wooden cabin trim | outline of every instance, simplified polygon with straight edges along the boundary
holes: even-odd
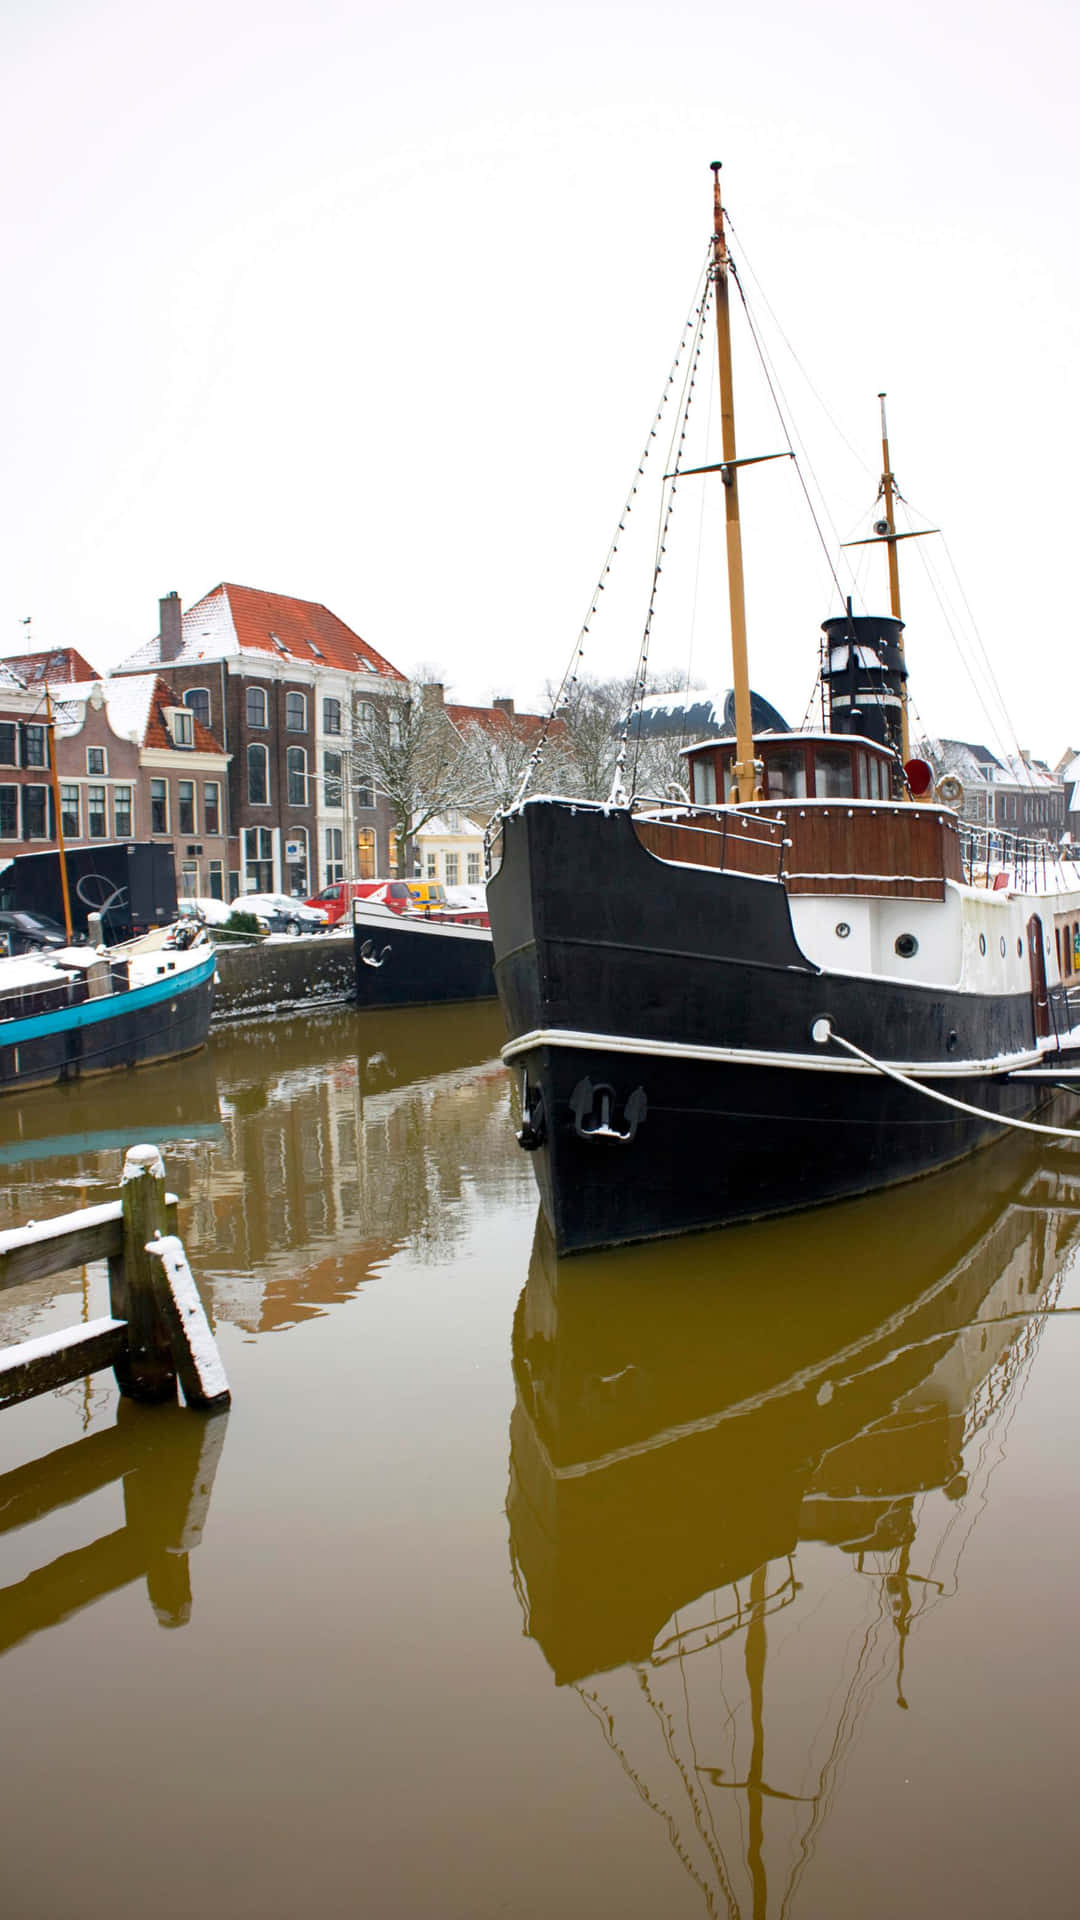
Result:
[[[954,818],[927,807],[793,802],[751,815],[720,810],[710,817],[636,818],[632,824],[641,845],[664,862],[782,878],[792,894],[830,894],[944,900],[947,881],[964,882],[958,830]],[[768,830],[757,836],[749,821]]]

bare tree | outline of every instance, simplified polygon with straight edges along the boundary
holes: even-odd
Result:
[[[408,872],[408,840],[434,817],[450,808],[465,810],[483,803],[475,787],[465,744],[444,710],[441,685],[407,683],[394,693],[374,699],[367,695],[356,700],[354,710],[354,787],[359,791],[374,789],[383,795],[393,814],[399,876]]]

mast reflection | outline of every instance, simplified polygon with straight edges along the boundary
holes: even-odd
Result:
[[[541,1217],[512,1335],[516,1402],[511,1421],[508,1507],[513,1571],[526,1622],[560,1684],[575,1686],[644,1804],[657,1815],[710,1913],[788,1914],[872,1692],[887,1684],[899,1709],[908,1708],[905,1673],[919,1619],[956,1589],[960,1558],[985,1494],[987,1448],[969,1444],[1005,1417],[1080,1235],[1080,1156],[1053,1157],[1007,1143],[965,1168],[862,1203],[694,1240],[559,1261]]]

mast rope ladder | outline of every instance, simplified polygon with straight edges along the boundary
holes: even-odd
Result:
[[[599,610],[600,602],[646,469],[647,463],[688,344],[701,330],[703,312],[711,296],[707,262],[699,273],[692,304],[683,326],[677,348],[636,467],[636,471],[610,542],[604,565],[566,669],[527,764],[511,806],[517,806],[527,793],[548,744],[554,722],[570,703],[580,675],[586,640]],[[489,833],[499,817],[497,812],[488,828]]]

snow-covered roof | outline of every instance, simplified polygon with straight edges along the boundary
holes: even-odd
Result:
[[[160,634],[122,662],[116,671],[123,674],[176,665],[186,666],[240,656],[284,660],[401,682],[405,676],[323,605],[275,593],[223,583],[181,615],[182,646],[175,660],[164,660]]]
[[[59,739],[77,735],[85,724],[87,705],[99,694],[110,729],[115,736],[143,747],[170,748],[173,744],[161,710],[179,704],[161,674],[151,672],[95,682],[89,687],[51,689]],[[222,753],[221,743],[192,715],[194,749],[199,752]]]

